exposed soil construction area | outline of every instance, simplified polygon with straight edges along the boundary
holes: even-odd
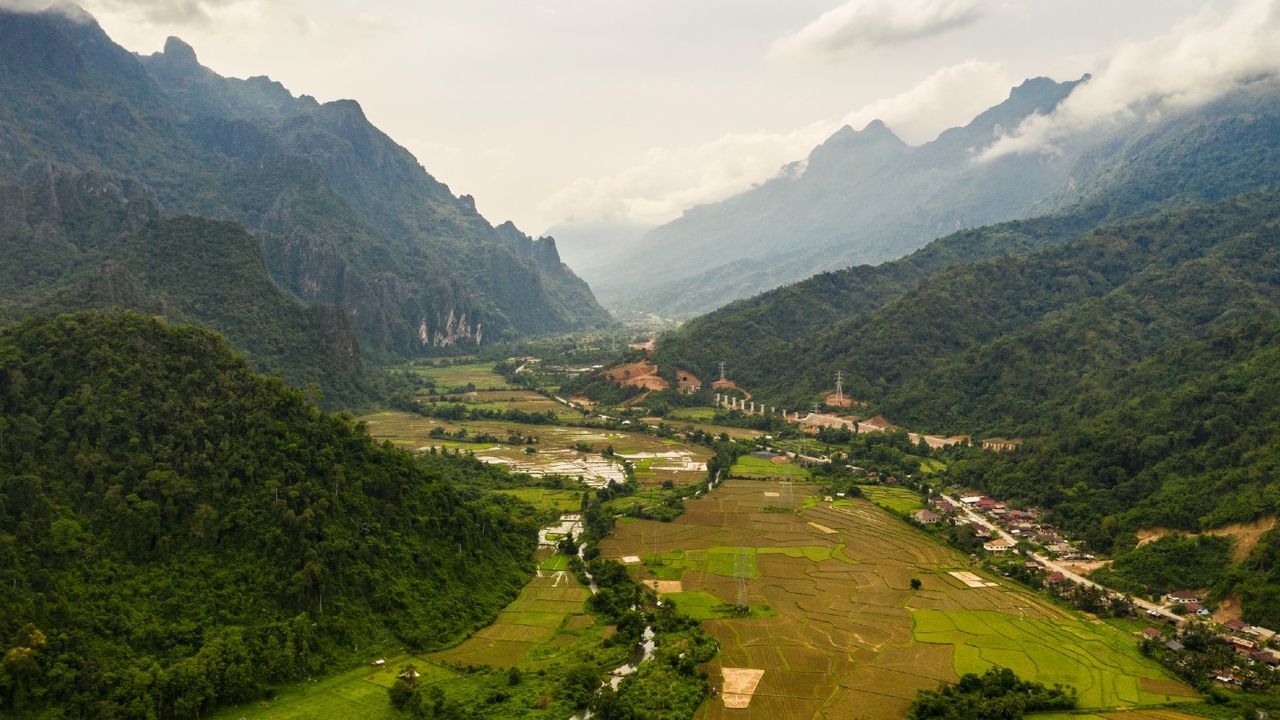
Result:
[[[657,376],[658,366],[646,361],[616,367],[602,372],[601,374],[610,381],[625,387],[639,387],[653,391],[659,391],[669,389],[670,385],[667,381]]]
[[[723,700],[704,703],[697,718],[824,718],[833,720],[902,717],[917,691],[999,663],[1040,682],[1069,684],[1079,689],[1082,708],[1119,708],[1175,702],[1192,693],[1139,654],[1132,640],[1119,630],[1056,607],[1030,592],[971,566],[968,559],[864,500],[813,503],[813,486],[794,485],[794,501],[778,500],[779,482],[731,479],[705,496],[686,502],[686,513],[670,523],[623,519],[601,547],[603,557],[641,557],[627,568],[643,580],[680,581],[681,590],[663,597],[699,617],[721,644],[721,654],[706,667]],[[722,610],[737,600],[740,582],[744,583],[751,611],[746,618]],[[781,504],[794,505],[795,511],[763,510]],[[921,590],[910,590],[913,576],[922,580]]]
[[[1238,523],[1208,530],[1198,534],[1228,537],[1233,538],[1232,560],[1237,563],[1245,560],[1264,534],[1277,526],[1277,516],[1270,516],[1246,523]],[[1136,533],[1139,546],[1166,536],[1180,533],[1194,538],[1197,534],[1165,528],[1150,528],[1141,530]]]
[[[718,391],[723,391],[734,390],[741,394],[745,400],[750,400],[752,397],[751,393],[737,386],[735,382],[731,380],[726,379],[724,380],[717,380],[712,383],[712,389]]]

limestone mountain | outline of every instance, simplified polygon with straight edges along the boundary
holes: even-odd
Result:
[[[249,229],[259,241],[271,278],[300,301],[341,307],[365,350],[383,357],[402,357],[450,346],[479,344],[489,340],[598,326],[610,322],[584,282],[560,262],[552,240],[514,244],[477,212],[469,196],[458,197],[421,167],[411,154],[372,125],[354,100],[320,103],[307,96],[296,97],[269,78],[226,79],[199,65],[193,49],[176,39],[169,40],[163,53],[138,58],[113,43],[91,18],[77,10],[39,13],[0,12],[0,93],[0,175],[16,179],[31,163],[52,162],[138,180],[152,190],[162,212],[234,221]]]
[[[90,308],[123,307],[217,330],[250,356],[260,370],[279,373],[297,388],[315,383],[330,403],[353,404],[366,397],[359,345],[341,310],[333,306],[303,304],[277,287],[268,275],[257,241],[237,224],[189,216],[164,218],[147,188],[137,181],[46,166],[32,171],[24,184],[0,183],[0,297],[0,320]]]
[[[1049,112],[1083,80],[1061,83],[1039,77],[1014,88],[1004,102],[975,117],[968,125],[943,132],[936,140],[915,148],[906,144],[879,120],[859,131],[846,126],[771,181],[721,202],[691,209],[675,221],[648,232],[637,251],[652,256],[679,258],[669,266],[663,283],[617,271],[636,262],[627,255],[596,276],[595,287],[610,305],[676,316],[689,316],[823,271],[894,259],[959,229],[990,224],[1021,216],[1068,179],[1074,149],[1052,158],[1009,156],[990,162],[974,162],[974,153],[994,140],[998,133],[1034,114]]]

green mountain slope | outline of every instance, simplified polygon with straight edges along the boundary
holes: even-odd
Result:
[[[191,49],[175,39],[159,55],[139,59],[112,43],[92,19],[81,14],[0,12],[0,127],[0,176],[17,177],[31,164],[48,161],[138,179],[153,190],[165,214],[188,214],[241,223],[260,240],[271,276],[300,301],[341,306],[366,351],[382,356],[404,357],[446,347],[530,334],[598,326],[610,322],[584,283],[560,262],[552,239],[524,239],[514,245],[477,213],[470,197],[457,197],[423,170],[416,160],[368,122],[355,101],[319,103],[262,78],[244,81],[221,78],[198,64]]]
[[[956,265],[940,271],[885,302],[836,320],[828,310],[819,329],[808,317],[798,322],[804,331],[758,342],[746,333],[728,356],[732,378],[772,404],[805,405],[827,392],[836,369],[845,372],[845,389],[895,420],[928,430],[1036,435],[1060,422],[1052,401],[1075,394],[1096,374],[1141,360],[1175,342],[1193,339],[1222,326],[1256,317],[1276,306],[1280,261],[1275,244],[1278,216],[1276,193],[1269,191],[1211,205],[1090,231],[1073,240],[1031,254]],[[727,330],[707,317],[688,325],[660,346],[658,362],[708,373],[711,357],[739,338],[716,334]],[[898,289],[890,280],[902,262],[863,272],[881,282],[885,296]],[[994,248],[1021,237],[1004,226],[969,238],[999,238]],[[1045,219],[1040,239],[1071,226],[1061,219]],[[806,292],[815,280],[794,291],[817,307],[821,295]],[[908,268],[925,267],[918,254]],[[783,316],[772,321],[781,324],[796,316]]]
[[[70,172],[47,167],[24,186],[0,183],[0,254],[0,319],[91,308],[122,307],[213,328],[250,356],[260,370],[279,373],[295,388],[315,384],[328,402],[349,405],[365,399],[368,384],[362,376],[359,346],[341,311],[333,306],[305,306],[279,289],[269,277],[257,241],[237,225],[191,217],[163,218],[148,191],[138,183],[91,173]]]
[[[33,718],[46,706],[60,707],[66,717],[168,718],[200,716],[215,704],[253,699],[267,683],[306,676],[386,650],[441,647],[487,621],[521,587],[536,534],[519,503],[470,495],[457,484],[489,470],[452,457],[419,460],[376,443],[344,417],[323,414],[280,383],[257,375],[214,334],[126,313],[83,313],[23,322],[0,330],[0,581],[1,715]]]

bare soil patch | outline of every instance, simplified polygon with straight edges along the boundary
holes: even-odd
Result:
[[[1277,516],[1268,516],[1246,523],[1238,523],[1209,530],[1202,533],[1193,533],[1167,528],[1149,528],[1136,531],[1139,546],[1173,534],[1183,534],[1193,538],[1201,534],[1213,536],[1226,536],[1234,539],[1232,558],[1235,563],[1245,560],[1264,534],[1277,526]]]
[[[667,381],[657,376],[658,366],[652,362],[643,361],[610,369],[602,372],[602,375],[612,382],[627,387],[640,387],[649,390],[665,390],[669,388]]]
[[[723,700],[726,708],[741,709],[749,707],[752,698],[765,672],[761,669],[743,668],[731,668],[727,667],[722,669],[723,681]]]
[[[683,592],[683,585],[681,581],[677,580],[654,580],[650,579],[644,581],[644,584],[653,589],[660,594],[678,593]]]

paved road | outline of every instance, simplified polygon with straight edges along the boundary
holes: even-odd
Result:
[[[1037,553],[1030,553],[1029,557],[1052,571],[1059,572],[1066,578],[1078,584],[1094,587],[1107,592],[1114,596],[1125,597],[1139,607],[1148,612],[1154,612],[1164,618],[1177,623],[1185,622],[1186,617],[1177,615],[1158,605],[1140,598],[1125,595],[1097,583],[1074,572],[1057,562]],[[989,519],[982,516],[956,498],[944,495],[942,497],[954,505],[971,520],[992,528],[998,535],[1011,543],[1017,544],[1018,539]]]

